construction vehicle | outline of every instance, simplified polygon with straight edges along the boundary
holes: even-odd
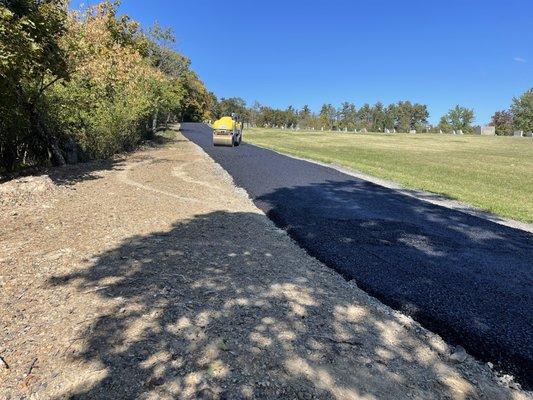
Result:
[[[237,146],[241,143],[242,139],[243,124],[238,114],[232,113],[231,116],[225,116],[214,122],[212,126],[213,132],[213,145],[216,146],[222,145],[223,146]]]

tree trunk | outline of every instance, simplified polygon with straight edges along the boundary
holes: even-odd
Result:
[[[156,109],[153,116],[152,123],[152,135],[156,135],[155,134],[157,130],[158,111],[157,109]]]
[[[30,114],[31,130],[46,143],[48,150],[50,154],[50,158],[53,166],[62,166],[66,165],[65,159],[59,147],[59,142],[56,136],[49,132],[44,122],[41,117],[40,113],[33,107]]]

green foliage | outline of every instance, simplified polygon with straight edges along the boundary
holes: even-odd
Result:
[[[185,95],[180,108],[179,118],[184,121],[199,122],[212,119],[211,111],[214,106],[213,101],[215,100],[212,95],[205,87],[194,72],[190,71],[185,71],[182,82]]]
[[[171,49],[174,38],[171,32],[156,25],[147,33],[142,30],[139,24],[128,17],[117,13],[118,2],[107,1],[77,12],[68,12],[66,2],[57,0],[0,0],[0,161],[0,167],[9,170],[25,164],[41,164],[51,162],[60,166],[74,148],[78,159],[106,157],[121,150],[134,148],[143,138],[152,136],[158,126],[177,118],[198,121],[209,119],[217,101],[190,68],[190,60]]]
[[[357,118],[357,111],[356,106],[352,103],[347,102],[343,102],[340,108],[337,113],[337,118],[339,122],[339,129],[347,129],[351,130],[355,129]]]
[[[331,130],[335,124],[336,118],[336,111],[334,107],[330,104],[324,104],[321,108],[318,117],[320,127],[329,130]]]
[[[307,104],[301,110],[297,110],[293,106],[289,106],[285,109],[277,109],[262,105],[256,102],[251,108],[247,108],[244,100],[237,98],[221,99],[218,104],[217,115],[228,115],[234,111],[244,115],[246,120],[253,126],[271,127],[302,128],[308,128],[316,130],[343,130],[366,129],[370,131],[383,131],[388,128],[406,132],[411,129],[426,130],[428,114],[427,107],[418,103],[413,104],[408,101],[392,104],[386,107],[380,101],[373,106],[365,104],[358,110],[353,103],[345,102],[337,109],[332,104],[323,104],[318,114],[313,113]]]
[[[513,99],[513,102],[511,106],[511,113],[513,117],[513,125],[516,130],[521,130],[525,132],[533,132],[533,88],[527,91],[519,97]]]
[[[218,104],[218,112],[216,116],[218,118],[225,116],[230,116],[233,112],[238,114],[246,119],[248,112],[246,106],[246,102],[242,98],[238,97],[233,97],[231,98],[222,98]]]
[[[501,110],[503,111],[498,111],[492,116],[491,121],[491,125],[495,127],[496,135],[503,136],[508,136],[513,134],[513,116],[511,112],[506,110]]]
[[[461,130],[465,133],[471,133],[473,130],[472,123],[474,119],[474,111],[470,109],[456,105],[453,109],[449,110],[449,112],[443,116],[442,116],[439,124],[439,128],[446,132],[452,130]]]
[[[46,128],[46,122],[49,118],[44,97],[46,91],[55,81],[69,77],[65,54],[59,43],[66,30],[66,14],[65,7],[61,1],[17,0],[2,0],[0,4],[0,94],[0,167],[11,171],[18,164],[32,159],[38,161],[48,158],[51,153],[56,163],[61,163],[62,159],[57,150],[57,138]]]

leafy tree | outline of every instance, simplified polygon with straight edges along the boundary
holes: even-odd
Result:
[[[511,112],[507,110],[503,110],[495,112],[491,119],[491,125],[495,127],[496,133],[498,135],[513,135],[513,116]]]
[[[383,120],[383,132],[384,130],[385,129],[392,129],[396,127],[395,125],[397,118],[397,106],[394,104],[389,104],[384,111]]]
[[[210,114],[209,110],[213,108],[211,103],[212,98],[202,82],[194,72],[189,70],[184,75],[183,81],[185,93],[180,115],[181,121],[199,122],[213,118]]]
[[[221,98],[219,105],[219,113],[220,113],[219,117],[224,116],[229,116],[233,113],[237,113],[241,116],[246,118],[248,111],[246,107],[246,101],[239,97],[232,97],[230,98]]]
[[[527,132],[533,131],[533,88],[527,91],[519,97],[513,98],[513,102],[510,109],[513,119],[513,125],[515,129],[520,130]]]
[[[387,128],[387,123],[388,121],[386,117],[386,110],[381,102],[377,102],[371,109],[372,123],[372,130],[382,132]]]
[[[39,160],[46,160],[51,154],[51,160],[56,166],[66,163],[59,149],[58,138],[50,127],[46,102],[44,98],[46,91],[57,82],[68,78],[69,72],[65,53],[59,44],[66,31],[66,5],[60,0],[1,0],[0,5],[0,94],[0,159],[3,167],[10,170],[29,156]]]
[[[347,102],[343,102],[337,114],[337,117],[339,125],[339,129],[347,129],[352,130],[355,128],[357,117],[357,111],[356,107],[353,103]]]
[[[253,126],[257,126],[259,123],[259,118],[261,110],[261,105],[258,101],[254,101],[253,105],[247,110],[248,122]]]
[[[441,118],[441,123],[439,124],[444,131],[451,129],[456,130],[461,130],[466,133],[467,132],[471,132],[473,128],[471,125],[474,119],[474,111],[470,109],[457,105]]]
[[[358,110],[357,115],[357,128],[364,128],[369,129],[372,124],[372,110],[369,104],[367,103],[366,103]]]
[[[416,129],[420,130],[427,122],[429,114],[426,106],[417,103],[413,104],[409,101],[399,101],[395,108],[395,128],[402,132],[407,132],[412,129]]]
[[[320,112],[318,117],[320,125],[326,129],[332,129],[335,123],[336,115],[336,111],[334,107],[330,104],[324,104],[321,108]]]
[[[0,168],[11,170],[20,165],[45,163],[49,160],[56,165],[65,164],[65,156],[74,150],[84,158],[106,157],[120,150],[132,148],[143,138],[152,135],[158,126],[177,118],[198,121],[209,119],[217,110],[217,101],[191,69],[189,60],[171,48],[175,40],[172,32],[155,25],[148,33],[143,31],[138,23],[127,16],[117,14],[118,2],[106,1],[79,11],[68,11],[67,0],[0,0],[0,121]]]

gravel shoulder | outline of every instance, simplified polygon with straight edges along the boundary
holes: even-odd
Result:
[[[496,375],[488,366],[453,348],[406,316],[388,308],[310,256],[270,222],[241,189],[236,188],[229,175],[196,146],[177,133],[177,139],[163,146],[148,147],[108,162],[90,163],[54,170],[46,175],[15,180],[0,185],[0,399],[36,398],[245,399],[478,399],[525,399],[533,396],[519,389],[510,377]]]

